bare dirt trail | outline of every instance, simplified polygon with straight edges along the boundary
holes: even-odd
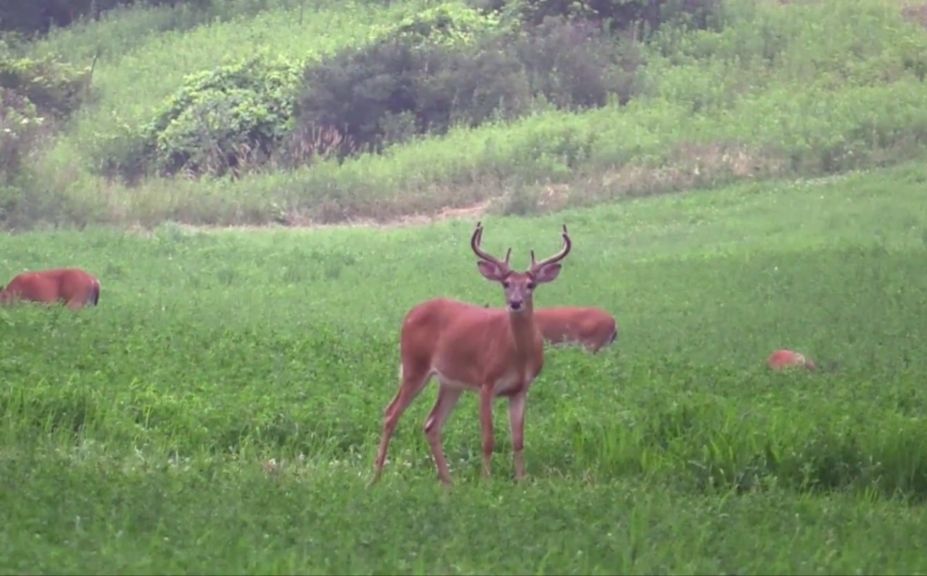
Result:
[[[377,220],[366,218],[361,218],[335,223],[317,223],[309,222],[293,224],[239,225],[205,225],[176,222],[172,224],[182,230],[196,232],[212,232],[243,231],[258,232],[275,230],[306,231],[324,229],[350,229],[354,228],[377,229],[393,229],[425,226],[450,220],[467,220],[481,218],[489,210],[492,200],[488,199],[469,206],[454,208],[444,208],[434,214],[414,214],[387,220]],[[150,235],[155,230],[139,226],[135,226],[132,231],[144,235]]]

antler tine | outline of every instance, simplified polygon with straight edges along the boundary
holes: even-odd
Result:
[[[471,238],[471,247],[478,257],[489,262],[491,262],[503,268],[508,268],[508,262],[511,250],[508,251],[504,262],[484,251],[479,247],[481,242],[483,229],[480,221],[478,222],[475,230]]]
[[[563,230],[562,234],[563,242],[563,248],[556,254],[540,262],[536,262],[533,249],[531,252],[531,269],[536,270],[540,267],[558,262],[567,256],[571,249],[572,243],[565,224],[563,224]]]

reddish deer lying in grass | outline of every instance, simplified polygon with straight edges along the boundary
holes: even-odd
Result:
[[[555,345],[560,344],[579,343],[590,352],[595,353],[614,342],[617,337],[617,324],[614,318],[607,312],[598,308],[580,307],[555,307],[535,310],[535,321],[545,340]]]
[[[813,361],[802,354],[798,352],[787,349],[780,349],[773,352],[767,359],[767,366],[772,370],[777,372],[786,370],[799,368],[811,371],[816,371],[817,367]]]
[[[18,301],[32,301],[46,303],[64,302],[71,310],[79,309],[87,305],[97,305],[100,292],[100,283],[94,276],[80,269],[66,268],[22,273],[13,278],[4,290],[0,292],[0,304],[7,304]]]
[[[527,272],[513,272],[509,266],[510,248],[502,261],[481,250],[482,227],[479,222],[471,238],[471,248],[479,258],[478,268],[484,278],[502,285],[507,305],[505,309],[494,309],[443,298],[429,300],[413,308],[406,316],[401,329],[401,382],[397,393],[385,410],[382,436],[375,463],[374,483],[379,479],[385,463],[389,442],[401,415],[435,375],[439,382],[437,400],[424,425],[439,479],[449,485],[451,480],[443,449],[440,431],[464,390],[479,393],[484,477],[490,476],[494,440],[493,435],[492,402],[498,396],[508,397],[516,480],[524,477],[523,436],[526,395],[533,381],[542,370],[544,357],[542,336],[535,323],[533,293],[539,284],[555,281],[561,269],[560,261],[570,252],[571,244],[565,224],[563,228],[563,247],[559,253],[538,263],[531,251],[531,266]]]

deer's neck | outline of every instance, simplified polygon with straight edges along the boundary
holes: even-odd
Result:
[[[516,349],[525,354],[529,354],[534,350],[537,331],[534,317],[533,302],[529,300],[525,302],[525,309],[520,312],[515,312],[509,311],[509,322]]]

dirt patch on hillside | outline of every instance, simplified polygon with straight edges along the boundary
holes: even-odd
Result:
[[[448,220],[475,219],[482,217],[490,207],[492,200],[485,200],[478,203],[463,207],[446,207],[433,214],[414,214],[381,221],[372,219],[356,219],[341,223],[325,224],[316,224],[308,223],[301,227],[354,227],[377,228],[392,228],[427,225]]]
[[[423,226],[450,220],[476,220],[486,214],[492,204],[492,200],[486,200],[475,204],[463,207],[443,208],[433,214],[414,214],[387,219],[355,218],[333,223],[324,223],[294,218],[283,224],[227,225],[204,225],[176,222],[170,224],[182,230],[193,231],[265,231],[277,229],[282,230],[341,229],[348,228],[387,229]],[[152,230],[139,226],[132,229],[133,232],[143,235],[152,235]]]
[[[425,226],[450,220],[476,221],[489,214],[529,216],[554,213],[573,207],[586,206],[622,198],[677,192],[726,184],[731,182],[779,176],[787,170],[783,159],[770,151],[759,150],[736,144],[706,143],[684,143],[677,146],[663,161],[652,164],[631,163],[606,169],[586,172],[575,171],[571,182],[552,182],[514,185],[488,181],[458,188],[442,187],[432,195],[418,190],[406,196],[367,205],[361,202],[343,206],[335,213],[313,206],[294,206],[278,217],[269,218],[264,222],[218,221],[214,223],[197,222],[188,218],[165,219],[151,227],[140,225],[135,231],[142,234],[153,228],[167,234],[172,226],[179,231],[243,230],[295,230],[353,228],[384,229]]]

